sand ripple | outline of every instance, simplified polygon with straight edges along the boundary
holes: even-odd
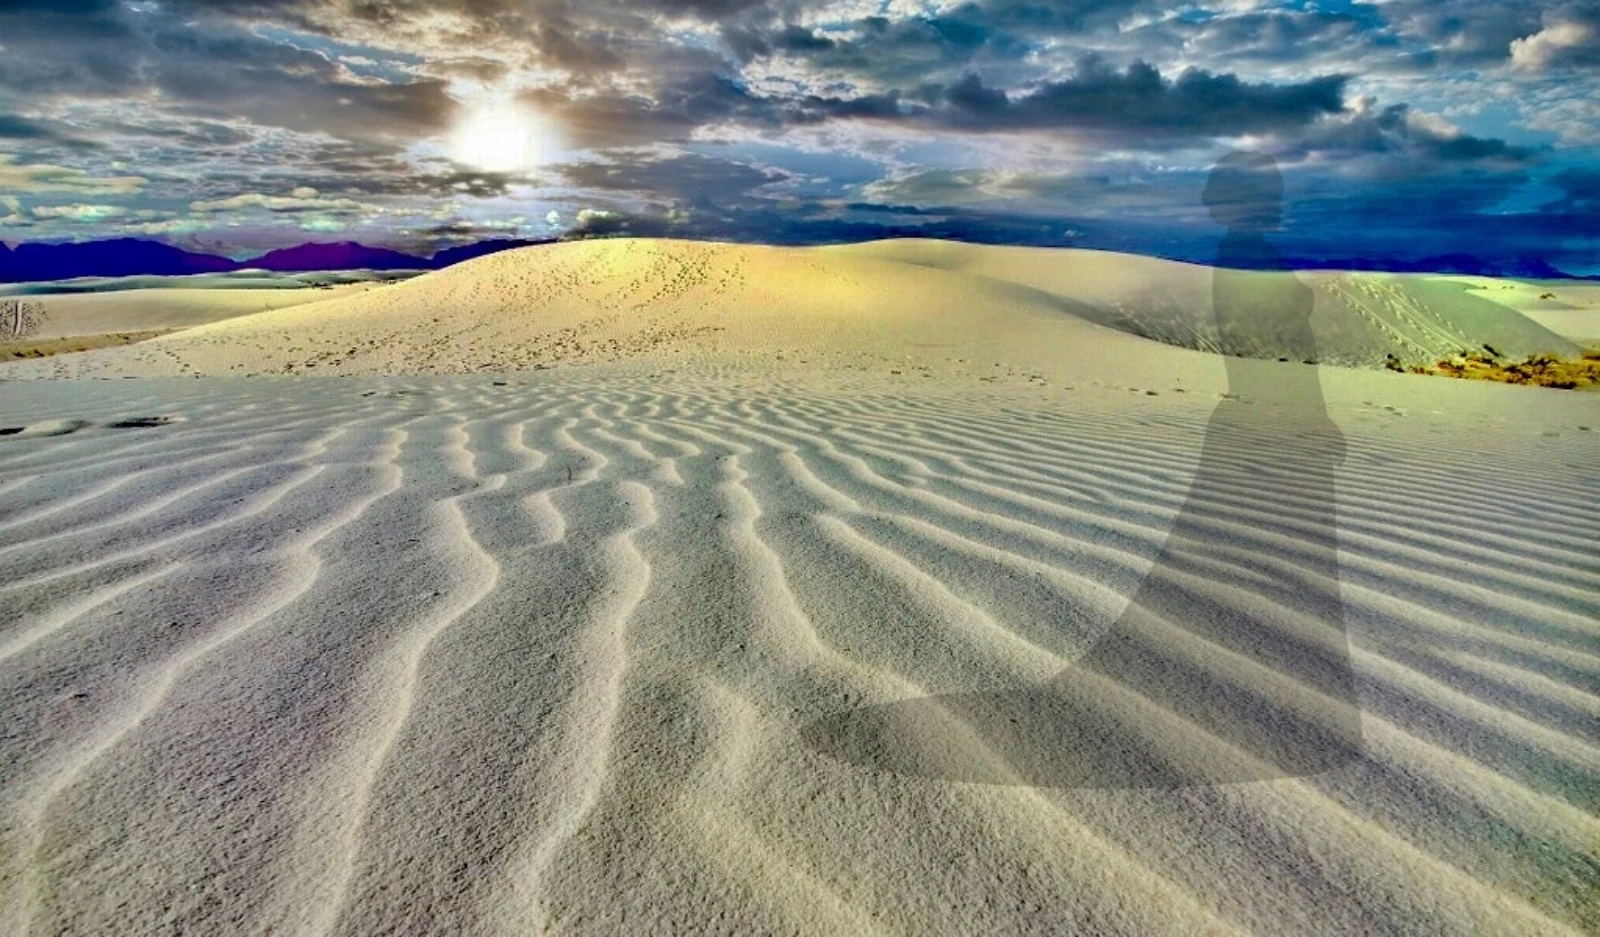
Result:
[[[1142,790],[1078,790],[953,782],[865,770],[808,747],[801,729],[833,713],[932,694],[1036,686],[1091,648],[1143,577],[1186,496],[1207,414],[1195,406],[1049,408],[1027,398],[798,383],[753,385],[711,371],[670,375],[576,371],[521,376],[82,385],[5,406],[7,421],[58,429],[0,440],[0,933],[589,933],[1576,934],[1600,930],[1599,559],[1595,476],[1528,453],[1465,463],[1419,435],[1352,432],[1339,483],[1340,566],[1368,756],[1336,771],[1264,782]],[[1290,565],[1316,530],[1288,474],[1246,504],[1217,493],[1215,532],[1239,555]],[[1250,570],[1222,559],[1198,568],[1217,603],[1252,601]],[[1283,699],[1314,691],[1232,661],[1211,675]],[[979,752],[994,741],[952,724],[942,745]],[[1205,635],[1167,621],[1170,646],[1199,647]],[[1149,720],[1181,734],[1184,717],[1157,705]],[[1104,691],[1159,699],[1159,688],[1107,686]]]

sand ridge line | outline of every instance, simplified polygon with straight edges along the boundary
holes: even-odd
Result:
[[[285,498],[293,491],[321,473],[325,467],[313,463],[314,459],[326,450],[328,444],[347,431],[347,427],[332,427],[310,442],[301,444],[307,450],[297,456],[239,469],[188,487],[184,492],[193,494],[264,469],[297,468],[286,480],[266,490],[247,484],[240,500],[248,506],[224,518],[204,520],[180,532],[149,539],[131,538],[138,544],[120,549],[95,559],[37,574],[32,578],[19,578],[0,586],[0,593],[27,587],[121,560],[151,553],[163,548],[177,545],[261,514]],[[172,519],[146,507],[134,510],[128,519],[139,520],[150,519],[167,525]],[[89,529],[122,525],[119,520],[93,526]],[[84,528],[59,535],[63,537],[78,535]],[[101,540],[96,546],[105,546],[107,541]],[[197,508],[208,515],[214,512]],[[1,555],[14,548],[0,550]]]
[[[407,919],[488,931],[541,921],[582,930],[625,919],[707,923],[706,907],[725,908],[744,926],[799,931],[846,925],[898,934],[958,919],[977,931],[1089,921],[1103,933],[1448,930],[1465,933],[1572,933],[1588,926],[1572,896],[1594,824],[1580,799],[1596,753],[1575,731],[1597,700],[1583,688],[1585,626],[1570,606],[1592,579],[1567,549],[1524,550],[1552,533],[1568,488],[1532,491],[1521,468],[1503,490],[1508,516],[1537,495],[1551,510],[1523,515],[1525,537],[1452,540],[1436,526],[1493,472],[1468,466],[1383,536],[1380,474],[1348,493],[1365,538],[1346,597],[1352,618],[1382,637],[1361,644],[1356,663],[1371,686],[1369,766],[1307,780],[1157,795],[968,787],[871,774],[809,753],[793,736],[814,714],[948,687],[977,689],[1054,666],[1027,646],[1056,648],[1066,639],[1040,631],[1039,615],[1079,607],[1086,636],[1139,574],[1138,553],[1157,542],[1185,477],[1178,438],[1139,461],[1118,449],[1098,463],[1077,457],[1116,421],[1031,419],[889,396],[834,400],[818,390],[794,404],[734,381],[683,381],[674,388],[547,374],[534,392],[470,378],[405,382],[427,393],[344,406],[354,384],[302,414],[305,432],[351,421],[421,418],[402,453],[404,515],[433,519],[439,531],[465,531],[503,573],[471,611],[436,633],[411,670],[409,710],[371,776],[316,770],[261,821],[291,831],[240,913],[293,926],[303,908],[357,931]],[[329,718],[343,751],[367,753],[399,687],[398,634],[351,658],[367,681]],[[114,760],[128,783],[107,774],[104,757],[85,771],[107,823],[145,807],[155,761]],[[536,637],[572,623],[571,692],[538,726],[526,710],[546,676],[533,659],[564,645]],[[1051,479],[1051,460],[1112,495],[1104,501],[996,478],[1014,432],[1034,475]],[[369,587],[354,532],[311,584],[329,608]],[[53,859],[32,873],[45,892],[34,923],[106,921],[112,905],[61,906],[66,867]],[[1289,562],[1294,528],[1253,523],[1229,506],[1238,549]],[[353,430],[311,462],[339,466],[367,463],[393,435]],[[299,488],[259,519],[264,540],[280,543],[319,496]],[[175,557],[214,548],[219,569],[239,561],[249,525],[167,549]],[[157,897],[192,880],[179,852],[141,860]],[[1205,565],[1214,600],[1259,610],[1236,573]],[[1388,469],[1401,483],[1437,472],[1441,461],[1399,446]],[[44,661],[87,652],[92,634],[66,631],[26,652]],[[205,669],[247,668],[269,633],[206,656]],[[241,720],[241,739],[264,712],[190,708],[184,721]],[[1242,667],[1227,672],[1281,695],[1303,693],[1298,682]],[[1096,534],[1099,517],[1143,518],[1119,541]],[[217,891],[169,905],[188,922],[215,905]],[[144,483],[110,491],[108,505],[165,493]],[[343,908],[318,897],[348,860]],[[966,425],[943,421],[947,459],[927,443],[939,409]],[[422,534],[417,563],[456,540]],[[338,844],[349,812],[360,815],[361,842]],[[288,658],[273,688],[292,688],[302,665]],[[322,627],[307,619],[283,639],[296,646]],[[1133,916],[1157,894],[1168,922]],[[69,828],[58,801],[47,811],[51,837]],[[291,756],[292,724],[264,736]],[[1170,632],[1175,647],[1209,655],[1198,639]],[[39,519],[40,534],[77,518],[58,513]],[[1154,413],[1162,433],[1194,417]],[[1474,581],[1476,567],[1506,567],[1500,579]],[[948,744],[982,755],[953,725]],[[530,728],[503,736],[498,712]],[[149,587],[107,601],[132,609]],[[448,759],[483,752],[472,773]],[[148,517],[111,539],[143,537]],[[455,768],[469,786],[439,789]],[[143,897],[124,910],[151,921]],[[643,895],[637,906],[597,896]],[[13,593],[45,596],[46,581]],[[907,874],[930,887],[903,891]]]
[[[578,754],[564,770],[554,771],[551,783],[568,792],[568,801],[559,816],[549,821],[516,864],[521,882],[514,887],[524,907],[542,927],[550,926],[539,890],[561,850],[575,837],[595,808],[608,781],[606,769],[612,743],[612,735],[628,664],[628,623],[651,584],[651,564],[634,543],[635,535],[657,522],[654,494],[649,487],[633,482],[619,482],[616,490],[633,508],[630,526],[604,537],[596,546],[596,560],[609,570],[609,579],[617,584],[606,602],[592,614],[584,656],[590,663],[588,701],[575,704],[564,717],[564,747]],[[593,477],[583,479],[579,484],[591,484]],[[590,448],[591,455],[605,458]]]
[[[874,688],[867,696],[889,698],[924,695],[928,688],[912,681],[907,675],[874,666],[843,651],[844,645],[836,638],[830,641],[811,620],[794,590],[786,586],[779,599],[800,627],[826,655],[825,659],[866,677]],[[1168,919],[1173,908],[1182,908],[1187,918],[1209,919],[1193,896],[1165,878],[1160,871],[1082,825],[1070,827],[1071,840],[1113,869],[1137,868],[1143,886],[1162,894]],[[756,457],[761,451],[727,439],[720,444],[732,452],[725,472],[739,482],[729,493],[740,493],[751,499],[743,512],[732,503],[734,530],[742,529],[745,516],[753,527],[764,518],[777,518],[790,512],[763,508],[748,485],[760,478],[770,487],[772,480],[764,473],[746,473],[741,460]],[[759,536],[750,542],[780,573],[794,561],[792,552],[786,557]],[[984,750],[984,742],[958,721],[950,721],[951,744],[960,744],[974,750]],[[795,477],[806,474],[805,463],[796,457],[794,448],[779,444],[773,448],[782,452],[780,461]],[[1074,865],[1074,874],[1104,883],[1110,876],[1098,861]],[[775,585],[770,575],[757,576],[754,570],[744,578],[758,594],[764,594]],[[719,438],[692,425],[669,424],[676,429],[715,444]],[[1025,788],[1014,789],[1027,799],[1055,815],[1054,807]],[[840,519],[827,512],[811,517],[817,524],[844,523]],[[809,490],[807,494],[829,503],[831,488],[818,492]],[[1213,916],[1209,922],[1216,933],[1225,931]],[[718,853],[728,854],[728,846],[719,843]],[[732,822],[725,817],[717,827],[724,828]],[[771,527],[769,535],[788,527]],[[1149,919],[1145,932],[1157,922]],[[787,582],[788,573],[783,571],[781,580]],[[999,764],[997,771],[1004,773],[1006,768]],[[862,688],[860,679],[853,685]],[[1054,819],[1065,820],[1059,813]]]
[[[341,512],[323,515],[323,525],[306,530],[302,536],[279,551],[293,568],[290,583],[263,608],[243,610],[221,624],[210,636],[192,644],[156,667],[135,699],[104,725],[98,738],[80,747],[73,758],[38,783],[28,806],[17,810],[29,839],[21,886],[23,894],[17,904],[19,932],[26,931],[37,910],[40,891],[38,876],[41,866],[36,854],[41,845],[42,825],[52,802],[90,769],[93,764],[127,738],[160,707],[181,674],[291,604],[315,582],[318,561],[311,547],[360,515],[377,500],[400,488],[397,475],[391,485]],[[324,467],[316,466],[294,488],[323,473]],[[287,494],[287,490],[276,493],[275,501]]]
[[[340,855],[334,859],[333,875],[321,885],[324,893],[314,915],[304,922],[308,934],[332,933],[347,908],[348,896],[362,842],[363,829],[378,776],[407,723],[417,695],[420,668],[431,647],[446,630],[455,625],[495,589],[502,567],[473,537],[458,501],[496,488],[498,484],[452,495],[430,504],[430,513],[438,515],[436,530],[449,537],[459,556],[447,564],[457,569],[461,580],[447,600],[441,602],[388,653],[389,661],[376,666],[387,674],[369,678],[387,688],[372,692],[389,704],[368,723],[371,727],[362,752],[340,773],[353,782],[353,791],[340,798],[345,805],[344,820],[327,824],[339,830]],[[446,450],[448,457],[471,478],[477,474],[458,421],[455,428],[458,441]],[[404,470],[397,461],[399,482],[404,484]]]
[[[720,441],[718,437],[690,426],[673,428],[702,440],[715,449],[726,451],[728,455],[714,461],[721,466],[719,473],[725,480],[718,483],[718,487],[724,492],[723,499],[736,495],[738,487],[732,484],[743,479],[746,473],[741,464],[744,456],[750,452],[749,447],[732,442]],[[731,532],[737,532],[742,526],[737,500],[727,501],[728,507],[723,523]],[[751,586],[763,594],[769,584],[752,582]],[[736,541],[734,552],[729,555],[736,558],[743,550],[736,545],[741,541]],[[914,690],[914,686],[899,682],[901,690]],[[749,582],[750,575],[741,575],[739,580]],[[760,646],[752,646],[752,651]],[[650,797],[659,797],[657,793]]]
[[[0,521],[0,532],[44,520],[95,502],[115,492],[139,488],[138,481],[151,477],[159,478],[162,473],[185,473],[200,465],[223,458],[232,452],[220,447],[217,451],[175,461],[169,458],[160,459],[155,464],[123,473],[118,473],[76,494],[48,499],[40,506]]]

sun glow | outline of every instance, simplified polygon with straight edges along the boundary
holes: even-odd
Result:
[[[529,170],[549,162],[560,146],[555,129],[535,111],[514,101],[502,98],[482,102],[470,106],[452,132],[450,140],[450,156],[457,161],[485,171],[511,173]]]

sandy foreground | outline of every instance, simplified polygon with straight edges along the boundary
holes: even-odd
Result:
[[[190,328],[146,343],[0,367],[0,933],[221,933],[1580,934],[1600,930],[1599,561],[1600,410],[1593,395],[1268,360],[1238,363],[1140,336],[1206,341],[1183,303],[1206,293],[1205,269],[1076,255],[1054,268],[1006,251],[898,244],[783,252],[643,243],[579,246],[587,255],[502,254],[394,286]],[[1315,372],[1345,451],[1337,471],[1339,580],[1360,709],[1362,757],[1338,769],[1261,781],[1130,789],[963,782],[869,769],[819,751],[805,729],[840,712],[935,694],[1038,686],[1085,654],[1130,601],[1184,504],[1213,414],[1233,406],[1280,434],[1288,462],[1313,432],[1270,396],[1239,396],[1229,379],[1264,388]],[[1515,313],[1423,302],[1409,280],[1320,277],[1318,313],[1330,356],[1384,354],[1369,332],[1538,344],[1572,339]],[[1238,557],[1296,555],[1301,501],[1290,471],[1272,503],[1217,503],[1214,527]],[[1218,652],[1217,679],[1285,699],[1302,690]],[[1217,607],[1262,605],[1244,565],[1209,576]],[[1162,678],[1134,687],[1164,731],[1185,732]],[[953,724],[939,743],[981,759],[986,747]],[[1203,647],[1199,622],[1171,621],[1173,642]],[[1348,325],[1355,296],[1385,327]]]

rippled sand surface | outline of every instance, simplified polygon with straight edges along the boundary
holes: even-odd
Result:
[[[1572,395],[1381,374],[1329,386],[1349,451],[1338,477],[1342,585],[1367,751],[1355,764],[1306,777],[1137,791],[969,783],[873,771],[809,746],[804,727],[854,707],[950,692],[1039,685],[1087,650],[1139,584],[1186,495],[1215,393],[1132,391],[1097,381],[1074,390],[844,368],[622,364],[483,376],[207,379],[0,384],[0,484],[0,929],[11,934],[749,933],[956,934],[1582,934],[1599,928],[1600,787],[1596,434]],[[1273,516],[1239,515],[1227,534],[1255,554],[1295,549],[1293,485]],[[1160,705],[1161,685],[1128,687]]]

